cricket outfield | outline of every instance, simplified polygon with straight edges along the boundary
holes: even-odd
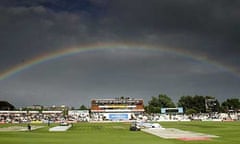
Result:
[[[207,134],[208,135],[213,135],[217,136],[210,139],[204,140],[195,140],[187,141],[176,139],[167,139],[159,137],[143,131],[129,131],[130,123],[78,123],[73,125],[68,131],[60,132],[49,132],[50,127],[58,126],[57,124],[53,124],[49,127],[45,124],[35,124],[31,127],[37,127],[37,129],[30,131],[20,131],[14,130],[20,127],[26,127],[26,124],[0,124],[0,139],[1,143],[14,144],[41,144],[45,143],[52,144],[77,144],[81,143],[98,144],[138,144],[157,144],[161,143],[166,144],[181,144],[185,143],[194,144],[240,144],[240,121],[237,122],[162,122],[160,123],[164,128],[169,129],[176,129],[184,131]]]

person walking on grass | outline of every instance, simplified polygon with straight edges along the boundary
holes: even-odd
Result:
[[[28,131],[31,131],[31,125],[29,124],[27,125]]]

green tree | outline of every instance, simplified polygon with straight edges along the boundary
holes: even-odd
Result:
[[[205,97],[204,96],[200,96],[196,95],[193,97],[193,101],[192,106],[193,104],[192,108],[196,110],[197,113],[202,113],[206,112],[205,101]]]
[[[161,94],[157,97],[159,98],[159,102],[162,108],[163,107],[167,108],[171,108],[175,107],[175,105],[172,100],[171,98],[166,95],[162,94]]]
[[[88,110],[88,109],[85,105],[81,105],[79,109],[82,110]]]
[[[152,98],[148,103],[148,108],[147,108],[149,113],[159,113],[161,109],[158,98],[154,96]]]
[[[191,109],[187,109],[185,113],[188,115],[192,114],[196,114],[198,112],[194,109],[190,108]]]
[[[183,96],[179,99],[178,104],[179,107],[183,107],[184,111],[186,112],[189,110],[187,109],[191,109],[195,110],[196,113],[203,113],[207,112],[206,109],[206,99],[214,99],[215,101],[215,98],[211,96],[202,96],[197,95],[193,96]],[[219,103],[220,102],[216,101],[216,105],[213,105],[215,106],[211,108],[211,111],[219,111],[220,108]]]
[[[223,105],[221,105],[223,110],[226,112],[229,110],[235,110],[235,111],[239,109],[240,109],[240,102],[238,98],[231,98],[233,99],[228,99],[221,104]]]
[[[189,109],[193,109],[193,97],[191,96],[182,96],[179,100],[177,105],[180,107],[183,107],[183,109],[185,112]]]
[[[161,94],[157,96],[153,96],[151,100],[148,102],[148,106],[145,107],[145,111],[146,109],[148,113],[160,113],[161,109],[162,108],[166,108],[175,107],[175,104],[173,103],[171,98],[166,95],[162,94]]]

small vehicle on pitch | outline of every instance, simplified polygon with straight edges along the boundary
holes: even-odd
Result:
[[[131,131],[140,131],[141,129],[139,125],[135,122],[132,122],[129,129]]]

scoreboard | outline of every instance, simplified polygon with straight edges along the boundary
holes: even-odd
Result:
[[[91,112],[125,112],[144,112],[144,104],[143,99],[127,98],[116,98],[114,99],[92,99],[91,102]]]
[[[182,107],[179,107],[175,108],[161,108],[161,113],[163,114],[167,114],[172,113],[170,114],[175,113],[173,114],[183,113],[183,108]]]

